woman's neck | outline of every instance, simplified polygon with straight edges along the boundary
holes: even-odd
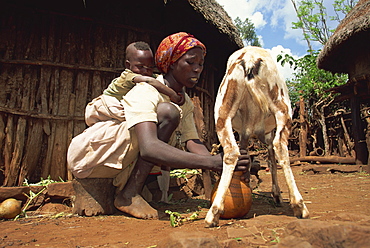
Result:
[[[183,85],[179,83],[175,80],[171,74],[166,74],[164,77],[164,82],[168,87],[172,88],[175,92],[179,93],[183,92]]]

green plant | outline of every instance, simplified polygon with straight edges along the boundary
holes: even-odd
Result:
[[[277,230],[281,229],[279,230],[284,230],[284,228],[276,228],[278,229],[273,229],[271,230],[272,234],[271,237],[274,239],[269,242],[274,243],[279,243],[280,241],[280,237],[277,235],[279,235],[277,231]]]
[[[46,186],[52,183],[64,182],[64,181],[60,176],[59,179],[61,181],[56,181],[51,179],[50,175],[45,179],[44,179],[41,177],[39,182],[35,183],[28,183],[28,181],[25,177],[23,184],[21,185],[26,186]]]
[[[200,172],[196,169],[173,169],[175,170],[171,170],[170,175],[171,177],[178,178],[186,178],[187,175],[193,175],[200,174]]]
[[[26,203],[23,207],[21,213],[14,218],[14,220],[16,220],[21,217],[27,217],[27,215],[26,211],[30,204],[33,200],[34,199],[38,197],[46,188],[45,186],[43,189],[36,193],[35,194],[31,189],[29,195],[25,193],[22,193],[27,197],[27,201]]]
[[[316,63],[317,57],[320,51],[312,51],[312,54],[308,54],[296,60],[293,56],[286,54],[280,54],[277,56],[277,60],[283,66],[287,63],[290,67],[294,69],[293,78],[286,81],[289,91],[289,93],[292,104],[294,104],[299,101],[301,95],[307,101],[309,101],[306,106],[311,106],[315,103],[324,98],[328,98],[330,94],[326,91],[329,89],[336,86],[343,85],[347,80],[349,76],[342,74],[334,74],[330,72],[317,68]],[[313,110],[309,111],[312,112]]]
[[[370,174],[368,172],[364,171],[361,171],[357,173],[359,176],[370,176]]]
[[[36,193],[30,190],[29,194],[23,193],[27,198],[26,204],[23,207],[21,213],[14,218],[14,220],[16,220],[21,217],[27,217],[27,215],[26,211],[29,206],[33,200],[39,196],[46,188],[46,186],[52,183],[63,182],[64,182],[63,179],[62,180],[59,176],[60,181],[51,180],[50,175],[45,179],[44,180],[41,176],[41,180],[39,182],[35,183],[29,183],[27,179],[25,177],[23,184],[21,185],[26,186],[43,186],[45,187],[38,192]]]
[[[184,222],[189,221],[193,221],[199,219],[199,211],[197,211],[193,213],[188,217],[185,217],[181,215],[181,214],[177,212],[173,212],[169,210],[165,210],[165,213],[169,214],[170,218],[170,225],[173,227],[177,227],[183,224]]]

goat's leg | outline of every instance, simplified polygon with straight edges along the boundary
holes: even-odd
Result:
[[[273,143],[274,151],[279,164],[282,167],[286,181],[288,187],[289,193],[290,204],[293,210],[295,216],[301,218],[309,218],[309,212],[305,204],[296,184],[293,173],[291,169],[290,164],[288,149],[287,144],[288,146],[288,141],[289,131],[287,121],[282,123],[277,123],[277,127],[275,137]],[[283,117],[279,120],[284,119]]]
[[[275,155],[273,147],[273,132],[266,134],[265,140],[267,145],[268,151],[268,156],[269,160],[268,163],[272,179],[272,195],[275,203],[276,203],[279,207],[282,202],[281,190],[278,184],[277,171],[277,165],[275,157]]]
[[[240,154],[233,132],[231,125],[231,119],[225,120],[225,126],[218,133],[220,142],[224,150],[223,165],[223,169],[219,184],[218,185],[217,191],[213,201],[212,205],[207,213],[205,220],[207,227],[213,227],[217,226],[219,222],[219,218],[224,209],[224,201],[227,190],[230,184],[231,180],[238,158]]]

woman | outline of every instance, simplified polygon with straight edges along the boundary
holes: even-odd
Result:
[[[88,117],[101,115],[102,110],[108,117],[94,124],[72,140],[68,153],[68,160],[69,168],[76,177],[99,177],[114,178],[114,183],[117,188],[116,197],[114,203],[116,208],[137,218],[158,218],[158,212],[143,199],[140,194],[146,178],[153,166],[157,164],[174,168],[195,168],[222,171],[222,160],[221,155],[211,156],[208,150],[199,140],[193,118],[193,106],[189,97],[184,91],[184,87],[192,88],[196,85],[202,72],[206,48],[199,40],[184,32],[180,32],[166,37],[158,47],[156,55],[156,63],[162,74],[157,79],[178,93],[185,94],[185,103],[180,107],[170,102],[169,97],[160,93],[153,87],[145,83],[139,83],[119,102],[114,97],[102,96],[95,100],[87,107]],[[249,162],[248,156],[242,155],[238,163],[238,169],[245,170]],[[173,146],[179,139],[189,152],[184,151],[167,144],[168,140]]]

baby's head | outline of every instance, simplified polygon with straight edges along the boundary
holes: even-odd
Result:
[[[140,74],[144,76],[152,76],[153,74],[153,70],[155,67],[154,63],[154,59],[152,51],[147,43],[142,41],[140,41],[129,44],[126,49],[126,57],[125,66],[129,69],[135,73]]]

